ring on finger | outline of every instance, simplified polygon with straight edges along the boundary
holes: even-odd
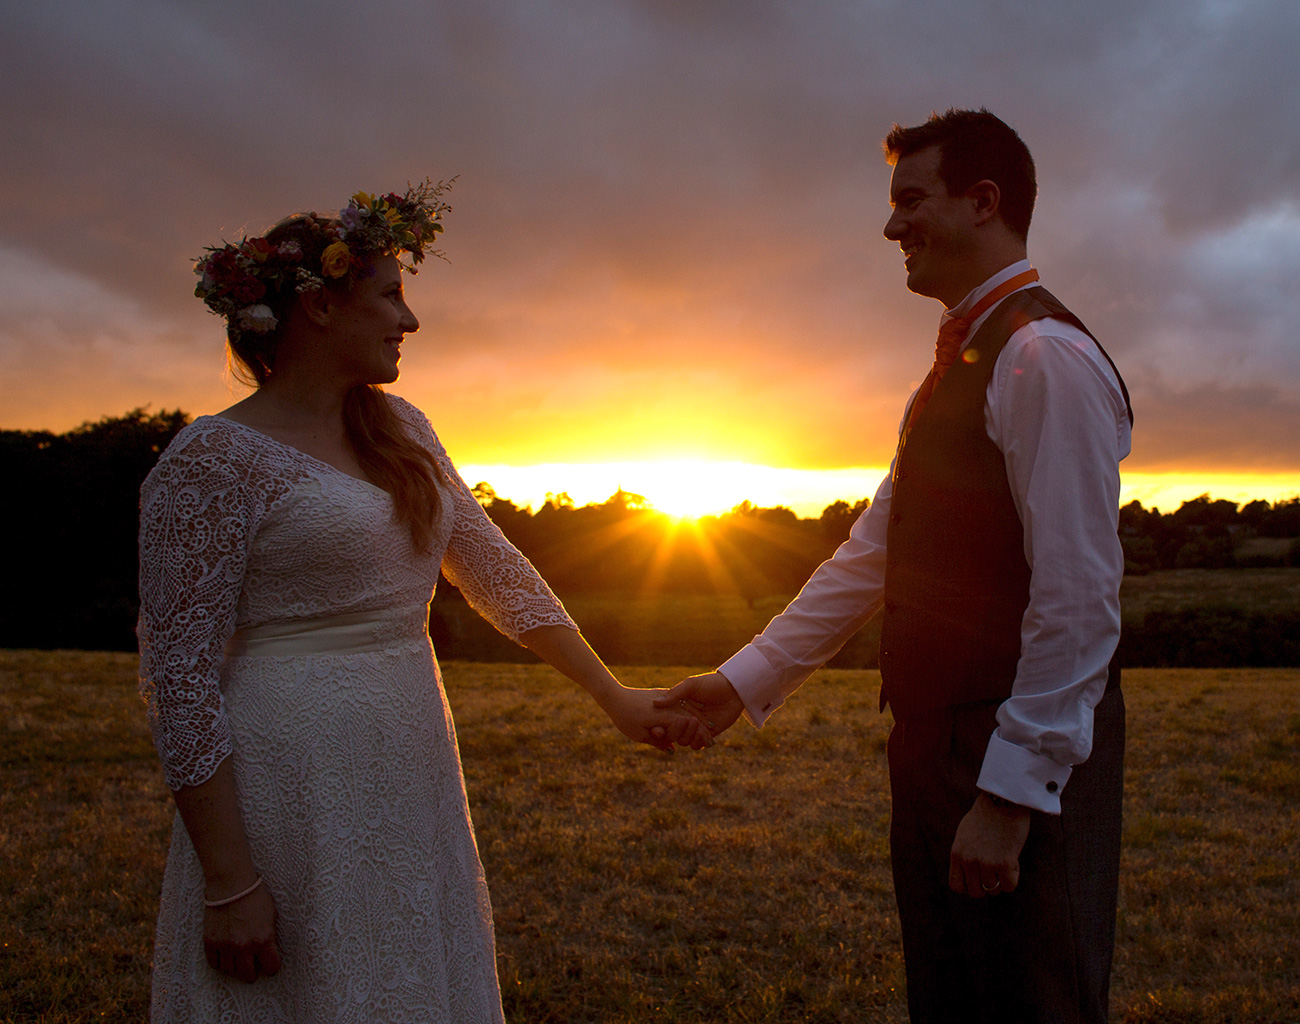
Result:
[[[985,893],[992,893],[998,891],[1001,887],[1001,880],[997,879],[992,886],[982,883],[981,881],[981,887]]]

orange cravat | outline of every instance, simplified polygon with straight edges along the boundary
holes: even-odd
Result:
[[[999,285],[980,300],[963,317],[946,317],[940,326],[936,347],[935,360],[931,370],[919,389],[908,416],[903,435],[904,440],[918,416],[930,399],[938,382],[955,362],[971,325],[994,304],[1013,292],[1039,279],[1038,271],[1032,268]]]

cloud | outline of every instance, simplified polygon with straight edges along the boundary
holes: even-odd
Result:
[[[403,385],[482,463],[530,455],[547,444],[596,447],[708,443],[728,457],[828,466],[884,462],[907,389],[924,371],[938,307],[905,292],[898,249],[881,238],[888,176],[877,142],[894,120],[915,124],[935,108],[986,105],[1015,125],[1036,154],[1043,188],[1030,245],[1047,283],[1085,319],[1124,368],[1140,417],[1135,466],[1221,458],[1300,467],[1294,445],[1277,430],[1258,433],[1260,419],[1289,424],[1300,372],[1294,339],[1300,162],[1300,92],[1285,87],[1300,38],[1300,6],[1257,0],[1099,0],[1091,5],[811,0],[624,0],[412,2],[185,5],[133,0],[96,5],[53,0],[9,10],[0,24],[0,83],[11,100],[0,115],[11,158],[0,170],[0,244],[7,273],[0,292],[0,393],[7,425],[51,426],[118,412],[144,401],[210,412],[231,398],[219,377],[220,326],[193,300],[189,261],[207,244],[261,230],[289,211],[340,207],[352,191],[459,173],[446,239],[451,264],[431,266],[408,286],[424,327],[407,354]],[[77,353],[54,366],[47,353]]]
[[[0,429],[68,429],[80,423],[138,407],[200,409],[210,412],[229,403],[229,390],[223,385],[221,348],[214,344],[206,352],[194,345],[186,326],[157,316],[133,299],[112,291],[93,279],[52,265],[28,254],[0,247],[0,421]]]
[[[1141,409],[1141,419],[1135,423],[1135,451],[1145,434],[1164,438],[1157,455],[1147,460],[1144,469],[1166,471],[1187,470],[1262,472],[1293,472],[1300,463],[1300,402],[1293,387],[1262,384],[1242,386],[1209,383],[1188,387],[1153,387]]]

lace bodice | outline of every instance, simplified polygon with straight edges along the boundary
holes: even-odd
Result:
[[[537,626],[558,624],[576,628],[538,573],[489,519],[455,469],[422,412],[402,399],[388,396],[396,413],[442,468],[440,520],[428,555],[414,549],[407,529],[395,523],[389,494],[240,423],[219,417],[201,417],[178,433],[142,486],[140,533],[140,685],[168,785],[173,789],[206,781],[231,749],[219,676],[228,642],[236,630],[273,623],[428,604],[441,568],[476,610],[512,639]]]

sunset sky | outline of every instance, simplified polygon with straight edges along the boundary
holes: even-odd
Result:
[[[1088,4],[911,0],[407,0],[190,3],[41,0],[0,13],[4,154],[0,169],[0,429],[63,429],[140,406],[214,413],[242,395],[223,378],[222,326],[193,296],[192,260],[207,245],[257,232],[294,210],[336,211],[354,190],[400,191],[408,180],[457,176],[444,240],[448,257],[407,282],[422,328],[403,348],[403,377],[393,389],[424,408],[465,475],[523,503],[566,490],[581,504],[624,486],[666,506],[693,492],[708,512],[747,498],[815,516],[830,499],[867,497],[891,455],[904,398],[929,366],[940,305],[906,292],[899,246],[882,238],[889,173],[878,144],[893,122],[918,123],[933,109],[985,105],[1019,130],[1037,159],[1041,194],[1029,248],[1045,284],[1087,322],[1126,374],[1138,420],[1124,494],[1167,509],[1203,492],[1239,500],[1300,494],[1300,5],[1291,0],[1096,0]]]

